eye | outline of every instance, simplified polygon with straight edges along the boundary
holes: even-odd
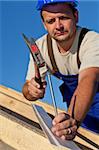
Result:
[[[69,17],[65,16],[60,16],[59,18],[60,20],[64,20],[71,19]]]
[[[53,24],[55,22],[55,18],[47,20],[46,19],[46,23],[51,24]]]

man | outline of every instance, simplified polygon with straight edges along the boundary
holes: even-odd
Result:
[[[72,139],[75,137],[77,129],[81,123],[84,127],[96,132],[99,133],[99,94],[98,90],[99,74],[99,34],[93,31],[90,31],[77,26],[78,20],[78,12],[76,8],[77,4],[77,0],[45,0],[47,1],[42,0],[38,0],[38,10],[40,10],[41,17],[45,28],[48,32],[49,35],[45,35],[37,40],[37,44],[46,63],[52,72],[54,71],[55,76],[62,79],[65,83],[60,87],[61,93],[62,91],[64,101],[66,101],[68,106],[68,113],[69,115],[68,120],[65,113],[60,113],[54,118],[53,123],[52,132],[57,136],[63,139]],[[23,93],[25,97],[29,100],[36,100],[44,96],[46,85],[44,80],[42,80],[43,88],[40,88],[40,86],[35,80],[35,73],[33,70],[33,61],[31,57],[27,77],[27,81],[23,87]],[[43,69],[41,74],[45,73]],[[51,50],[53,52],[50,54]],[[53,48],[48,48],[51,47]]]

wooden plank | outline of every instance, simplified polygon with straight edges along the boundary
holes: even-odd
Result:
[[[15,110],[13,111],[17,111],[17,104],[18,102],[20,106],[18,106],[20,113],[24,114],[23,113],[23,111],[22,111],[24,107],[27,107],[28,110],[25,115],[28,115],[29,118],[33,119],[32,115],[31,115],[33,112],[31,104],[32,103],[36,104],[40,106],[44,106],[42,107],[49,113],[53,115],[54,115],[54,110],[53,106],[50,105],[46,103],[44,103],[38,100],[33,102],[31,102],[25,99],[23,95],[21,95],[23,94],[19,92],[9,88],[5,87],[1,85],[0,86],[0,105],[5,106],[5,107],[10,109],[11,107],[12,111],[15,107]],[[58,109],[59,113],[60,112],[63,111]],[[22,108],[21,106],[22,104]],[[29,110],[30,108],[30,112]]]
[[[87,130],[83,128],[79,128],[78,131],[79,133],[92,141],[94,141],[98,146],[99,144],[99,134],[97,134],[91,131]]]
[[[13,117],[10,115],[1,112],[0,115],[0,139],[4,142],[12,147],[17,150],[70,150],[67,148],[63,148],[57,147],[49,143],[48,139],[43,136],[42,135],[37,133],[29,127],[28,126],[25,122],[25,125],[24,122],[14,117]]]
[[[17,150],[15,149],[2,141],[0,141],[0,150]]]
[[[1,85],[0,88],[0,105],[6,108],[23,116],[38,123],[38,121],[37,117],[36,117],[31,105],[31,102],[27,101],[23,96],[22,93],[16,91],[10,88],[5,87]],[[84,136],[92,141],[96,144],[99,145],[99,134],[96,134],[85,129],[81,127],[80,127],[78,131],[80,133]],[[36,104],[43,107],[45,111],[51,114],[54,114],[54,110],[53,107],[45,103],[38,101],[32,103],[35,104]],[[92,149],[96,149],[93,145],[88,142],[77,136],[76,136],[74,140],[79,143]],[[58,109],[58,112],[63,111]]]
[[[32,105],[35,112],[40,123],[40,125],[42,128],[44,132],[48,138],[51,144],[53,144],[59,146],[63,146],[70,149],[71,150],[81,150],[73,141],[63,140],[55,136],[54,135],[51,131],[52,124],[52,120],[50,116],[47,114],[43,108],[37,105],[33,105],[35,104]]]

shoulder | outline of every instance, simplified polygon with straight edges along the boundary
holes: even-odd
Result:
[[[95,31],[91,30],[89,30],[85,35],[81,44],[82,45],[86,43],[87,44],[91,42],[91,44],[94,44],[92,42],[99,42],[99,33]]]
[[[98,48],[99,49],[99,33],[95,31],[91,30],[89,30],[85,35],[81,43],[80,48],[80,54],[81,52],[90,51],[90,53],[92,49],[92,52],[94,48],[94,50]],[[99,50],[97,51],[99,52]]]
[[[95,67],[99,67],[99,33],[91,30],[89,31],[88,31],[84,37],[84,39],[83,39],[80,47],[79,56],[81,63],[80,70],[82,70],[86,68]]]
[[[38,46],[40,48],[46,44],[47,42],[47,34],[44,35],[38,39],[37,38],[36,43]]]
[[[93,30],[89,29],[89,30],[86,35],[89,36],[90,35],[99,36],[99,32],[97,32]]]

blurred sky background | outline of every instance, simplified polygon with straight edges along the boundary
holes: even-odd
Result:
[[[23,0],[19,1],[19,0],[16,1],[12,0],[11,1],[5,0],[0,0],[0,84],[12,88],[21,92],[23,84],[24,84],[25,80],[26,73],[29,60],[29,51],[23,39],[22,34],[23,33],[25,33],[28,37],[32,37],[32,36],[36,39],[38,38],[45,33],[45,31],[42,24],[40,19],[39,12],[35,9],[36,7],[36,0],[27,1]],[[99,31],[99,1],[91,0],[80,0],[78,8],[79,12],[79,25],[92,29]],[[66,105],[62,103],[62,98],[58,87],[62,82],[58,80],[54,77],[52,77],[53,85],[56,99],[58,107],[65,109],[66,109]],[[51,96],[50,95],[49,86],[47,86],[47,90],[45,96],[42,100],[43,101],[52,104]]]

